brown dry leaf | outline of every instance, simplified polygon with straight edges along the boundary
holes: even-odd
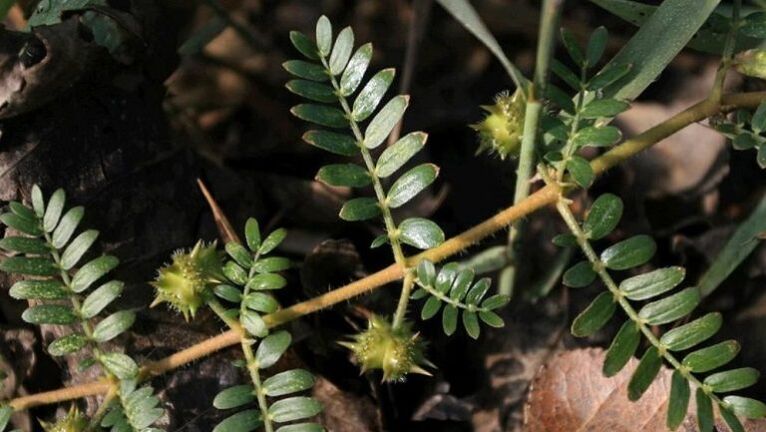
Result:
[[[666,431],[665,421],[672,371],[663,367],[658,377],[638,402],[630,402],[627,397],[627,384],[638,362],[635,358],[615,377],[607,378],[603,376],[601,370],[605,354],[604,350],[591,348],[566,351],[556,356],[539,371],[533,382],[525,409],[525,432],[651,432]],[[697,431],[694,406],[692,397],[689,413],[678,431],[688,432]],[[748,432],[766,431],[766,421],[744,423]],[[721,432],[730,430],[718,421],[715,428]]]

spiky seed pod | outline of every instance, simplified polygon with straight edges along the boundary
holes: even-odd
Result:
[[[209,286],[223,281],[222,266],[215,244],[206,245],[202,242],[198,242],[191,251],[187,252],[181,250],[176,252],[172,258],[172,263],[160,269],[157,278],[151,284],[156,290],[156,295],[152,307],[164,302],[168,303],[182,314],[188,322],[189,316],[194,317],[197,310],[203,305],[205,294]]]
[[[736,70],[744,75],[765,79],[766,79],[766,51],[759,49],[751,49],[737,54],[733,63]]]
[[[76,407],[72,406],[67,416],[59,420],[55,423],[40,422],[45,432],[84,432],[88,425],[88,422],[85,416],[81,414]]]
[[[377,316],[372,316],[365,331],[352,337],[351,341],[339,343],[352,351],[355,362],[360,366],[362,373],[378,369],[383,371],[383,382],[398,381],[403,381],[408,373],[415,373],[430,375],[421,365],[432,366],[424,357],[424,345],[418,334],[413,334],[411,324],[406,323],[395,330],[385,318]]]
[[[515,157],[519,154],[523,132],[525,112],[525,98],[523,92],[518,89],[511,95],[507,92],[502,92],[495,97],[495,104],[481,106],[489,114],[480,122],[469,126],[477,131],[480,143],[476,153],[480,154],[485,152],[497,154],[504,161],[508,156]]]

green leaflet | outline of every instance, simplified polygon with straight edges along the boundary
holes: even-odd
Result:
[[[573,322],[571,328],[571,332],[574,336],[581,337],[590,336],[603,327],[612,317],[616,309],[616,305],[615,300],[612,294],[608,292],[604,292],[595,298],[591,304],[576,317]]]
[[[648,388],[654,380],[659,372],[662,365],[662,360],[656,347],[649,347],[642,357],[628,384],[628,396],[631,401],[635,401],[639,399]]]
[[[690,388],[689,384],[679,371],[675,371],[672,376],[671,381],[671,387],[668,406],[668,410],[666,424],[670,430],[675,430],[682,423],[687,413],[690,396]]]
[[[610,377],[616,375],[627,363],[634,355],[641,340],[641,336],[639,327],[635,322],[628,320],[622,326],[613,340],[606,354],[603,369],[604,376]]]

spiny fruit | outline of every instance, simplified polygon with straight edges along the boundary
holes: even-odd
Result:
[[[81,432],[85,431],[88,425],[87,419],[81,414],[77,408],[73,406],[70,410],[67,416],[59,420],[55,423],[40,422],[45,432]]]
[[[525,110],[525,98],[522,91],[518,89],[511,95],[507,92],[502,92],[495,97],[495,104],[481,106],[489,114],[480,122],[469,126],[477,131],[480,143],[476,153],[480,154],[484,152],[494,153],[504,160],[507,156],[515,157],[519,154],[523,133]]]
[[[199,307],[203,305],[205,296],[210,285],[225,281],[221,268],[221,262],[214,244],[206,245],[202,242],[198,242],[190,252],[178,251],[172,256],[172,263],[160,269],[157,278],[150,284],[156,288],[156,296],[152,307],[164,302],[168,303],[182,314],[186,320],[194,316]]]
[[[433,366],[424,357],[423,343],[417,334],[413,334],[411,324],[406,323],[395,329],[386,319],[378,316],[372,316],[368,323],[368,329],[357,335],[353,336],[352,341],[342,342],[340,344],[350,349],[361,369],[362,373],[379,368],[383,373],[382,381],[386,382],[395,381],[403,381],[408,373],[415,373],[430,375],[421,365]]]
[[[766,79],[766,51],[759,49],[751,49],[737,54],[733,63],[736,70],[741,73],[748,76]]]

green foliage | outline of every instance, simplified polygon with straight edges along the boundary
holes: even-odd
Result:
[[[437,272],[433,263],[424,259],[417,267],[417,284],[420,288],[412,294],[412,298],[417,300],[426,299],[421,310],[421,318],[425,320],[432,318],[442,310],[442,323],[444,334],[451,335],[456,331],[459,317],[466,332],[470,337],[477,339],[480,334],[479,320],[493,327],[500,327],[504,326],[503,319],[493,311],[506,305],[510,300],[508,296],[496,294],[484,299],[491,285],[491,280],[487,277],[474,282],[475,272],[470,268],[461,269],[457,263],[450,263],[445,265]]]
[[[160,429],[151,426],[164,415],[164,410],[159,407],[159,400],[150,386],[145,386],[138,388],[136,380],[126,380],[121,382],[118,397],[119,403],[113,405],[101,422],[101,426],[107,428],[112,432],[160,432]]]
[[[572,333],[576,336],[591,336],[612,319],[619,305],[628,316],[609,347],[603,367],[604,375],[611,376],[617,374],[637,351],[643,333],[650,346],[644,353],[628,384],[628,397],[632,400],[639,399],[656,377],[664,360],[675,369],[672,379],[667,424],[674,431],[685,418],[690,397],[690,383],[697,387],[698,422],[701,430],[711,430],[712,402],[717,405],[725,421],[735,430],[741,429],[737,416],[757,418],[766,416],[766,405],[753,399],[729,395],[722,399],[720,394],[739,390],[755,385],[759,372],[751,367],[719,371],[734,359],[740,350],[739,343],[729,340],[702,347],[697,346],[715,335],[722,325],[721,314],[711,313],[671,329],[659,337],[655,336],[649,326],[655,326],[676,323],[691,315],[700,301],[700,291],[696,286],[673,291],[684,280],[685,272],[682,267],[665,267],[627,278],[617,285],[609,274],[609,270],[630,270],[647,263],[654,254],[655,244],[651,238],[643,235],[635,236],[606,248],[599,257],[588,244],[595,232],[597,238],[605,237],[615,228],[621,216],[622,206],[614,195],[604,195],[595,201],[582,225],[578,224],[569,210],[558,208],[589,259],[576,264],[565,273],[565,282],[576,287],[593,281],[589,272],[597,273],[609,289],[603,292],[573,320]],[[696,375],[716,371],[700,381]],[[633,301],[646,301],[636,310]],[[675,356],[682,351],[687,351],[679,361]]]
[[[117,257],[93,254],[92,249],[100,233],[94,229],[76,232],[84,213],[83,207],[66,208],[66,194],[60,188],[46,201],[39,187],[32,188],[32,209],[16,201],[9,204],[10,212],[0,215],[0,219],[5,225],[21,234],[8,236],[0,242],[0,247],[13,255],[0,262],[0,270],[11,273],[34,276],[35,279],[20,280],[11,287],[10,294],[14,299],[35,301],[35,305],[28,308],[22,313],[22,319],[29,323],[39,325],[72,325],[72,332],[51,342],[48,347],[48,353],[53,356],[73,355],[87,348],[87,353],[82,363],[86,367],[98,363],[107,375],[121,380],[123,386],[137,378],[139,367],[132,358],[124,354],[106,350],[103,344],[116,338],[128,330],[135,321],[135,312],[128,310],[118,310],[102,318],[100,316],[122,293],[124,286],[122,282],[107,279],[107,275],[119,264]],[[154,403],[152,412],[158,415],[136,431],[150,431],[157,430],[149,427],[164,411],[157,406],[158,399],[152,397],[150,388],[141,389],[142,395],[148,392]],[[116,408],[130,412],[130,407],[116,403]],[[118,428],[114,431],[130,430]],[[130,400],[122,397],[121,402]]]
[[[629,104],[621,100],[602,97],[604,88],[627,74],[632,69],[629,65],[606,68],[594,75],[593,68],[600,62],[608,36],[605,28],[601,27],[593,32],[584,50],[577,43],[572,35],[566,30],[562,29],[562,41],[576,69],[572,70],[564,63],[554,60],[551,66],[551,71],[575,92],[574,102],[566,92],[553,84],[548,85],[546,97],[559,108],[558,115],[554,117],[547,117],[544,122],[544,159],[555,165],[561,174],[568,173],[573,181],[583,188],[588,188],[596,176],[587,160],[578,155],[579,151],[585,147],[609,147],[618,142],[622,136],[618,128],[607,125],[608,120],[629,108]]]
[[[439,171],[435,165],[426,163],[412,168],[393,181],[389,189],[385,192],[381,179],[390,177],[405,166],[425,145],[427,134],[420,132],[409,133],[384,150],[376,162],[370,151],[380,147],[401,120],[408,105],[409,97],[404,95],[395,96],[381,106],[384,96],[391,84],[395,74],[394,69],[383,69],[363,83],[372,54],[372,45],[368,43],[354,50],[354,34],[350,27],[343,28],[333,42],[333,29],[328,19],[323,16],[318,20],[316,28],[316,44],[300,32],[291,32],[291,40],[298,51],[311,61],[293,60],[283,63],[284,69],[299,79],[287,82],[286,89],[312,102],[294,106],[291,111],[297,117],[312,123],[331,128],[350,128],[351,135],[322,129],[305,132],[303,139],[311,145],[342,156],[362,156],[364,167],[355,163],[333,164],[320,168],[316,178],[327,185],[355,188],[373,187],[376,197],[358,197],[345,202],[339,216],[346,221],[363,221],[382,216],[386,225],[387,240],[392,246],[395,256],[401,256],[401,243],[421,249],[434,248],[444,240],[444,233],[434,222],[420,218],[407,219],[396,225],[389,210],[405,205],[435,181]],[[376,240],[375,245],[383,244],[382,240]]]
[[[272,293],[286,286],[287,282],[279,272],[289,269],[292,265],[288,259],[276,256],[267,256],[279,246],[286,236],[285,229],[278,229],[263,237],[257,219],[249,218],[245,225],[245,245],[233,242],[227,243],[224,249],[228,257],[222,265],[222,270],[227,280],[213,286],[207,302],[225,321],[238,316],[238,322],[245,331],[245,336],[242,341],[246,367],[251,377],[252,384],[236,385],[223,390],[214,398],[213,405],[220,410],[238,410],[214,427],[214,432],[242,432],[253,431],[265,425],[267,431],[273,430],[272,423],[283,423],[300,422],[281,426],[278,430],[324,430],[320,425],[304,422],[322,411],[319,402],[310,397],[295,395],[313,388],[315,378],[308,371],[297,369],[280,372],[262,381],[260,372],[275,365],[288,348],[292,340],[289,332],[282,330],[271,334],[263,316],[277,311],[281,307]],[[212,295],[236,306],[232,309],[220,311]],[[252,347],[258,344],[254,352]]]
[[[756,160],[759,166],[766,169],[766,102],[764,102],[752,113],[745,110],[739,110],[729,118],[717,118],[710,122],[715,128],[719,132],[731,140],[732,146],[735,150],[754,150],[756,153]]]

